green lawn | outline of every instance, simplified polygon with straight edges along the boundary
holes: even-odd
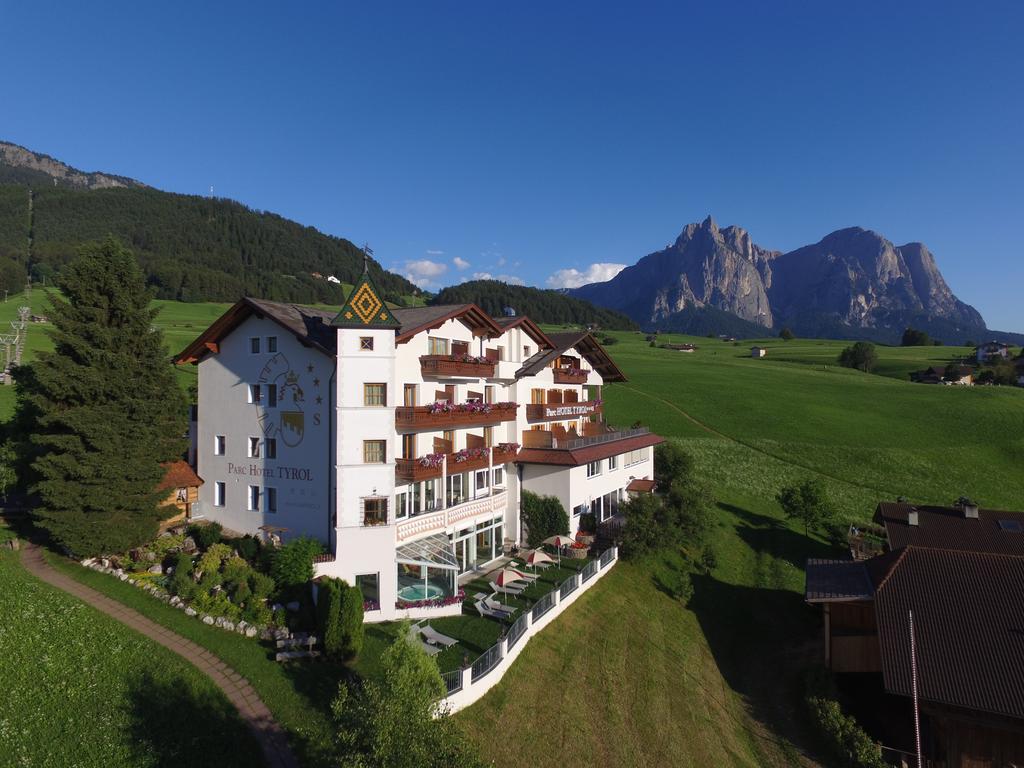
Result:
[[[0,550],[0,679],[4,682],[0,699],[0,764],[23,767],[103,766],[133,768],[179,764],[217,768],[263,765],[260,749],[232,706],[212,682],[176,655],[62,592],[30,576],[19,564],[16,554]]]

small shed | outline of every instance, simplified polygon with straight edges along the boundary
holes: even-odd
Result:
[[[751,358],[762,358],[766,357],[768,349],[763,347],[757,346],[751,347]]]
[[[164,464],[165,475],[157,489],[168,493],[163,504],[175,507],[178,511],[174,516],[163,522],[164,527],[184,520],[191,519],[192,505],[198,501],[198,490],[203,481],[187,462],[180,460]]]

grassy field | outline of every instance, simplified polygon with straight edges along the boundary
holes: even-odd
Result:
[[[0,678],[4,684],[0,702],[0,764],[28,768],[90,766],[130,767],[180,765],[213,767],[263,765],[260,749],[230,703],[208,678],[167,650],[69,596],[29,576],[18,563],[16,553],[0,550]],[[0,540],[6,539],[6,529],[0,527]]]

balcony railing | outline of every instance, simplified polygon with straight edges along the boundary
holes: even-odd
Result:
[[[555,368],[553,372],[553,381],[557,384],[585,384],[588,378],[589,371],[573,368]]]
[[[404,406],[395,408],[395,418],[396,428],[400,430],[445,430],[461,426],[471,426],[486,425],[515,420],[518,406],[515,402],[450,404],[442,400],[431,405],[419,406]]]
[[[591,401],[557,403],[529,404],[525,407],[528,421],[550,421],[597,415],[603,412],[603,402],[599,400],[589,400]]]
[[[442,461],[446,462],[448,476],[486,468],[491,464],[498,466],[515,460],[518,453],[518,445],[504,443],[490,449],[484,448],[472,448],[445,454],[431,454],[416,458],[397,458],[396,463],[396,483],[405,484],[440,478],[443,471]]]
[[[437,532],[480,516],[491,516],[505,511],[508,501],[506,488],[492,488],[489,493],[478,498],[465,500],[442,509],[425,511],[397,520],[396,533],[399,541],[409,540],[424,535]]]
[[[422,376],[427,377],[493,378],[497,361],[465,355],[428,355],[420,357]]]
[[[581,437],[559,438],[554,436],[552,432],[532,430],[523,432],[523,448],[557,449],[562,450],[572,450],[593,445],[597,445],[649,434],[649,429],[645,427],[607,432],[601,434]]]

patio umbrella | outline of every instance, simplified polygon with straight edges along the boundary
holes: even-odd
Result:
[[[560,551],[562,547],[569,546],[575,543],[573,539],[564,535],[554,535],[544,540],[542,543],[554,546],[558,555],[558,564],[560,568]]]
[[[491,580],[492,583],[499,587],[505,587],[513,582],[523,580],[524,574],[518,570],[511,568],[502,568],[495,574]],[[503,599],[503,604],[505,604],[505,593],[502,593]]]
[[[525,559],[525,562],[533,567],[534,574],[536,572],[536,566],[538,563],[551,562],[555,561],[541,549],[535,549],[528,554]]]

